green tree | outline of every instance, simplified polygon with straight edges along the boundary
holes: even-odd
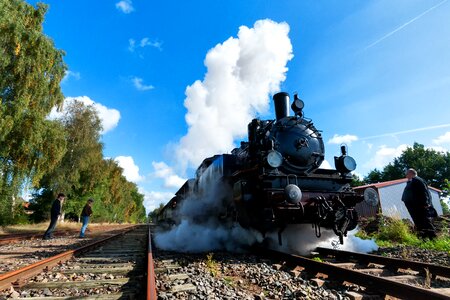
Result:
[[[42,175],[56,166],[64,151],[65,147],[62,137],[61,126],[54,122],[45,119],[53,107],[61,105],[64,98],[60,89],[60,83],[66,70],[63,60],[63,51],[56,49],[51,39],[43,34],[42,25],[47,8],[45,4],[38,4],[36,8],[21,0],[0,0],[0,175],[0,225],[9,222],[14,201],[23,185],[27,182],[37,182]]]
[[[361,186],[365,184],[365,181],[358,176],[359,175],[353,174],[352,175],[352,179],[351,186],[354,187]]]
[[[148,217],[151,222],[155,222],[158,215],[162,210],[164,208],[164,204],[160,203],[159,207],[155,208],[154,210],[149,213]]]
[[[123,169],[119,166],[117,162],[112,159],[107,159],[102,161],[102,169],[105,173],[94,189],[96,197],[102,201],[98,203],[94,203],[94,208],[93,219],[97,221],[106,222],[129,222],[133,223],[145,221],[145,209],[143,205],[144,196],[138,192],[136,184],[127,181],[123,174]]]
[[[57,168],[55,168],[43,176],[36,187],[42,189],[54,192],[52,193],[43,193],[43,197],[37,197],[36,199],[41,207],[47,207],[52,201],[58,192],[63,192],[69,197],[65,204],[64,212],[72,215],[74,219],[79,213],[84,205],[100,175],[95,171],[101,168],[100,164],[103,158],[102,153],[103,146],[100,140],[100,133],[102,129],[101,122],[94,107],[92,106],[85,106],[81,101],[75,101],[66,107],[64,116],[62,117],[61,122],[64,128],[66,150],[64,155],[60,161]],[[45,201],[46,205],[42,205]]]
[[[423,144],[414,143],[413,147],[409,147],[397,158],[391,163],[384,167],[382,171],[376,169],[371,171],[364,179],[367,183],[374,183],[382,181],[394,180],[405,177],[405,172],[408,168],[412,168],[416,169],[420,177],[424,178],[430,185],[442,189],[445,187],[445,180],[450,178],[450,152],[443,153],[432,149],[426,149]]]
[[[444,196],[449,196],[450,194],[450,181],[449,179],[445,179],[444,184],[443,190]],[[441,199],[441,203],[443,210],[443,214],[450,214],[450,209],[449,205],[442,200],[444,199]]]

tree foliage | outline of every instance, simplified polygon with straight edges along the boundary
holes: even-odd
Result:
[[[164,207],[164,204],[160,203],[160,205],[148,214],[148,217],[149,221],[154,222],[156,222],[157,217],[160,213]]]
[[[63,60],[63,52],[55,48],[53,41],[43,34],[42,25],[47,6],[39,3],[36,8],[20,0],[0,0],[0,176],[0,224],[6,222],[10,217],[17,193],[27,180],[35,182],[46,172],[56,166],[64,149],[64,144],[60,142],[62,137],[61,126],[45,119],[52,107],[61,105],[64,99],[59,86],[66,70]]]
[[[393,180],[405,177],[405,171],[410,168],[416,169],[420,177],[424,178],[430,185],[440,189],[444,189],[446,180],[450,178],[450,152],[441,152],[431,149],[425,148],[423,144],[415,143],[412,147],[408,147],[400,156],[386,166],[381,170],[376,169],[371,171],[363,180],[367,183],[375,183],[377,182]]]
[[[64,127],[66,135],[66,151],[57,168],[42,177],[39,185],[40,193],[36,194],[33,200],[33,209],[35,210],[37,221],[47,217],[47,212],[57,192],[63,191],[68,199],[64,205],[64,211],[67,217],[77,220],[86,201],[90,198],[95,199],[93,206],[93,220],[100,222],[139,222],[145,220],[145,210],[143,206],[143,196],[139,193],[136,185],[128,181],[123,175],[123,170],[113,159],[103,159],[103,146],[100,140],[100,133],[102,129],[101,122],[93,106],[86,106],[81,102],[75,101],[65,108],[66,112],[61,121]]]
[[[53,107],[61,108],[64,100],[60,87],[60,83],[67,69],[63,60],[64,52],[55,47],[53,41],[44,34],[42,26],[47,8],[43,3],[34,7],[21,0],[0,0],[0,225],[23,221],[27,219],[19,202],[19,195],[23,188],[34,187],[34,192],[30,207],[35,213],[31,215],[34,221],[41,221],[48,218],[50,207],[57,193],[63,192],[68,196],[63,209],[72,218],[77,218],[88,198],[94,198],[94,220],[128,222],[137,222],[145,220],[145,210],[143,206],[143,197],[134,183],[128,182],[122,174],[122,170],[115,161],[103,158],[103,146],[100,141],[101,123],[95,109],[80,102],[75,102],[68,107],[63,119],[51,120],[48,117]]]

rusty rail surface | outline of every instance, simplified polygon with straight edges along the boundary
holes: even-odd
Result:
[[[110,240],[120,236],[134,229],[136,226],[130,226],[125,229],[121,232],[112,236],[90,243],[79,248],[67,251],[37,262],[19,269],[12,271],[6,273],[0,274],[0,290],[8,288],[12,285],[16,285],[20,286],[25,279],[37,274],[58,264],[58,263],[66,261],[72,258],[74,255],[82,253],[98,246]]]
[[[148,247],[147,268],[147,292],[146,299],[149,300],[157,300],[156,281],[155,277],[155,273],[153,257],[152,244],[151,228],[149,225],[148,232]]]
[[[397,268],[401,268],[414,270],[423,273],[427,269],[430,273],[434,275],[446,277],[450,277],[450,267],[443,266],[427,263],[420,262],[409,260],[405,260],[394,258],[385,257],[376,255],[353,252],[341,250],[330,249],[326,248],[318,247],[315,251],[323,255],[331,255],[337,258],[348,258],[352,257],[356,259],[360,262],[373,263],[383,265],[390,269]]]
[[[308,271],[319,272],[339,280],[346,281],[377,291],[380,291],[385,294],[403,299],[444,299],[449,300],[450,297],[433,291],[418,287],[371,275],[337,266],[327,263],[317,261],[301,256],[283,253],[274,250],[264,249],[265,250],[259,249],[260,253],[264,255],[269,255],[277,259],[286,261],[290,264],[304,267]]]

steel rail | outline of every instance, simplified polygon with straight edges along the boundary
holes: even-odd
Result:
[[[156,289],[156,284],[155,273],[153,257],[152,245],[151,228],[152,227],[148,226],[148,245],[147,266],[147,292],[146,299],[149,300],[156,300],[158,299]]]
[[[450,267],[442,266],[433,264],[395,258],[392,258],[375,255],[339,250],[318,247],[315,251],[323,255],[332,255],[336,257],[343,257],[347,258],[352,257],[360,261],[368,262],[383,265],[388,269],[397,268],[401,268],[415,270],[424,273],[426,268],[432,274],[445,277],[450,277]]]
[[[278,252],[273,250],[266,249],[264,250],[260,250],[262,254],[266,254],[279,259],[283,260],[292,264],[301,266],[305,268],[309,271],[319,272],[343,281],[347,281],[382,293],[388,295],[403,299],[444,299],[449,300],[450,297],[433,291],[418,287],[398,282],[388,279],[367,274],[353,270],[343,268],[327,263],[320,262],[300,256]]]
[[[82,253],[100,245],[112,239],[120,236],[134,229],[137,226],[130,226],[125,229],[121,232],[112,236],[90,243],[79,248],[67,251],[48,258],[16,270],[0,274],[0,291],[13,285],[20,285],[25,279],[37,274],[48,268],[52,267],[56,265],[61,262],[64,262],[70,259],[75,255]]]

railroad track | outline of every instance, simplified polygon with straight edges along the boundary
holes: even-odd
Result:
[[[390,258],[374,255],[322,248],[317,248],[313,259],[301,256],[287,254],[272,250],[260,249],[260,254],[269,256],[285,262],[286,267],[298,271],[305,271],[330,280],[339,281],[346,285],[354,284],[361,287],[361,292],[349,292],[349,296],[355,299],[363,299],[381,295],[383,299],[385,295],[403,299],[450,299],[450,268],[448,267],[406,260]]]
[[[146,225],[139,225],[125,230],[121,233],[92,243],[76,249],[65,252],[15,271],[6,273],[0,275],[0,290],[4,290],[3,294],[18,299],[33,297],[35,299],[76,299],[80,298],[87,299],[156,299],[152,253],[150,239],[150,227]]]
[[[40,233],[34,232],[13,233],[5,234],[0,234],[0,245],[15,243],[25,240],[29,240],[42,239],[43,235],[43,231],[39,232]],[[91,234],[93,233],[109,231],[112,232],[121,230],[129,226],[122,227],[112,226],[92,226],[88,230]],[[61,229],[63,230],[56,230],[53,234],[54,237],[59,237],[78,236],[79,232],[79,229],[65,229],[67,230]]]
[[[42,239],[43,234],[41,233],[17,233],[15,234],[7,234],[0,236],[0,245],[2,245],[20,242],[20,241],[25,240]],[[79,232],[80,231],[74,230],[68,230],[64,231],[57,231],[52,234],[56,237],[61,237],[66,236],[73,235]]]

